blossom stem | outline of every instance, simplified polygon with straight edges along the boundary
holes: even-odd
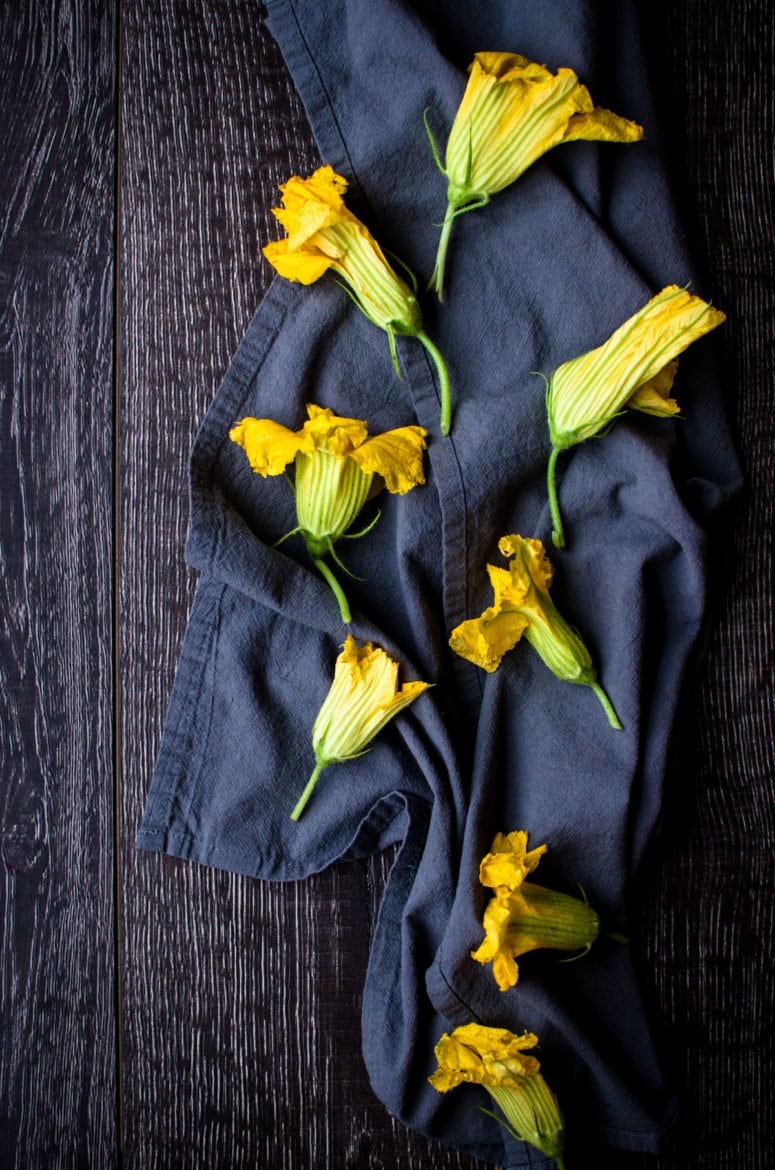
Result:
[[[343,623],[348,624],[352,621],[351,613],[347,599],[341,586],[331,570],[321,558],[315,558],[312,562],[327,582],[338,602],[340,613]]]
[[[446,262],[446,256],[453,223],[455,216],[455,208],[452,204],[448,203],[439,241],[434,268],[429,285],[429,288],[435,291],[440,302],[443,302],[443,290]]]
[[[622,724],[609,698],[603,688],[597,681],[589,684],[594,692],[597,696],[607,716],[610,725],[615,729],[622,729]]]
[[[450,433],[451,423],[451,402],[449,374],[443,358],[439,350],[427,335],[422,331],[415,335],[425,348],[434,362],[439,379],[440,391],[440,428],[442,435],[446,436]]]
[[[314,789],[318,779],[326,764],[317,763],[298,801],[291,814],[292,821],[298,821],[306,806]]]
[[[555,469],[560,450],[553,445],[549,459],[547,470],[547,488],[552,521],[553,528],[552,535],[552,540],[555,547],[562,549],[565,545],[565,541],[555,479]]]

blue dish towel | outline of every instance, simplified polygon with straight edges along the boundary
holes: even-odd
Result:
[[[645,125],[640,145],[569,144],[553,150],[485,209],[460,218],[453,233],[445,305],[424,298],[425,327],[445,354],[453,380],[453,438],[439,439],[437,389],[427,356],[416,340],[398,339],[403,381],[393,373],[385,335],[366,321],[329,275],[309,288],[274,280],[201,427],[192,456],[192,506],[187,558],[201,573],[138,845],[261,878],[294,879],[399,842],[373,944],[363,1003],[364,1053],[373,1088],[392,1112],[412,1127],[504,1167],[545,1164],[536,1151],[513,1142],[475,1106],[490,1103],[483,1090],[467,1085],[442,1098],[429,1086],[434,1044],[445,1029],[472,1020],[539,1034],[543,1070],[562,1103],[570,1142],[591,1139],[625,1149],[654,1150],[675,1109],[661,1079],[627,947],[603,938],[581,962],[562,964],[548,951],[524,959],[517,988],[499,993],[489,968],[472,962],[487,896],[477,880],[478,863],[498,831],[528,830],[531,844],[549,843],[539,882],[573,893],[578,881],[611,930],[626,931],[626,890],[658,818],[669,735],[704,606],[703,528],[739,481],[706,339],[683,357],[676,391],[685,418],[672,422],[628,414],[601,441],[585,443],[561,458],[559,487],[570,546],[552,552],[544,476],[549,449],[542,380],[536,376],[597,345],[663,285],[692,280],[665,180],[633,4],[570,0],[458,2],[454,0],[268,0],[269,23],[296,82],[325,161],[349,179],[348,205],[425,281],[431,272],[446,193],[422,128],[424,108],[443,145],[475,50],[505,50],[579,73],[596,102]],[[402,662],[402,676],[436,683],[381,734],[366,757],[326,770],[301,821],[288,816],[314,764],[309,735],[345,634],[336,603],[298,541],[272,547],[295,523],[291,493],[283,479],[259,479],[227,431],[242,416],[270,417],[296,430],[310,401],[367,421],[372,433],[420,421],[430,432],[428,484],[401,497],[381,494],[381,520],[367,537],[344,547],[355,636],[377,642]],[[490,676],[450,653],[448,632],[490,603],[486,562],[500,563],[497,538],[511,532],[543,538],[555,567],[554,599],[588,644],[625,729],[613,732],[590,689],[560,683],[524,643]]]

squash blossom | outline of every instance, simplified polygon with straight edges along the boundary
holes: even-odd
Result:
[[[397,686],[398,664],[385,651],[369,642],[359,646],[352,636],[348,636],[336,661],[333,682],[313,725],[312,742],[316,764],[308,782],[291,815],[292,820],[297,821],[305,808],[322,771],[330,765],[347,761],[364,754],[372,740],[395,715],[432,685],[421,681],[406,682],[399,691]]]
[[[464,621],[452,632],[449,643],[455,652],[488,672],[496,671],[505,653],[514,647],[523,635],[554,674],[563,681],[590,686],[603,706],[611,726],[619,730],[622,726],[608,697],[599,682],[589,652],[580,637],[558,611],[549,594],[553,571],[540,540],[511,535],[500,538],[499,549],[503,556],[512,558],[508,570],[488,564],[488,572],[494,593],[494,603],[477,618]]]
[[[485,1088],[505,1116],[505,1121],[492,1114],[515,1140],[528,1143],[555,1160],[558,1170],[564,1170],[563,1151],[563,1121],[556,1098],[541,1074],[539,1060],[525,1052],[538,1044],[537,1036],[527,1032],[519,1036],[505,1029],[472,1023],[454,1028],[452,1034],[443,1034],[435,1048],[438,1067],[428,1080],[438,1092],[444,1093],[464,1083],[477,1084]]]
[[[591,437],[601,435],[627,407],[659,417],[671,417],[678,413],[679,405],[670,395],[677,368],[677,357],[695,341],[725,321],[725,314],[675,284],[665,288],[615,331],[602,346],[559,366],[549,383],[547,398],[549,429],[552,448],[546,475],[553,527],[553,542],[558,548],[565,545],[555,481],[555,467],[559,453]]]
[[[294,492],[298,525],[288,536],[301,533],[312,561],[329,584],[339,603],[342,621],[351,622],[349,606],[341,586],[323,558],[328,553],[343,568],[332,546],[341,538],[354,539],[367,534],[378,518],[358,534],[347,532],[370,496],[383,487],[393,494],[404,494],[415,486],[424,483],[423,460],[426,430],[418,426],[407,426],[369,437],[365,421],[339,417],[330,410],[310,404],[307,408],[308,420],[296,433],[270,419],[244,418],[229,431],[230,439],[244,449],[253,471],[264,477],[281,475],[291,462],[295,469]]]
[[[492,963],[493,976],[502,992],[517,984],[519,973],[515,958],[534,949],[589,950],[599,933],[599,920],[593,910],[580,899],[549,890],[524,880],[537,866],[548,846],[542,845],[527,852],[528,833],[517,831],[506,835],[497,833],[491,851],[481,861],[479,875],[481,884],[496,891],[485,910],[483,922],[486,937],[471,957],[479,963]]]
[[[616,142],[635,142],[644,135],[640,125],[594,105],[589,93],[571,69],[562,68],[556,73],[515,53],[479,52],[470,66],[468,82],[448,139],[444,166],[426,119],[426,126],[436,164],[448,181],[447,207],[430,285],[442,300],[447,248],[454,218],[487,204],[491,196],[513,183],[533,162],[558,144],[581,139]]]
[[[307,285],[316,282],[329,268],[341,277],[356,304],[368,319],[387,333],[393,365],[400,379],[395,340],[396,335],[412,336],[421,341],[434,363],[439,377],[441,404],[441,432],[445,435],[449,433],[451,418],[449,374],[441,354],[425,332],[415,287],[411,289],[389,263],[380,246],[360,220],[347,209],[343,199],[348,183],[329,166],[323,166],[306,179],[295,176],[280,186],[284,207],[273,209],[273,213],[288,233],[285,239],[265,245],[262,252],[279,274],[289,280]]]

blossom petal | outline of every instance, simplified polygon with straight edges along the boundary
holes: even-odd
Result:
[[[287,245],[290,251],[295,252],[304,248],[315,234],[325,228],[336,224],[339,219],[337,212],[325,204],[308,202],[301,209],[292,211],[284,208],[272,209],[275,217],[288,233]]]
[[[439,1067],[429,1079],[431,1084],[440,1092],[445,1092],[464,1082],[479,1083],[479,1079],[484,1073],[483,1062],[474,1049],[458,1041],[454,1034],[443,1034],[435,1048],[435,1053]]]
[[[573,114],[568,123],[561,141],[586,140],[628,143],[638,141],[643,138],[643,128],[638,124],[601,107],[596,107],[589,111]]]
[[[652,378],[637,388],[626,403],[627,407],[660,417],[672,417],[680,412],[680,407],[678,403],[670,394],[678,366],[678,359],[674,359],[662,370]]]
[[[357,462],[363,471],[379,474],[384,480],[387,491],[396,494],[404,494],[413,487],[424,483],[423,452],[426,446],[426,430],[418,425],[399,428],[371,437],[351,453],[351,457]]]
[[[500,951],[494,956],[492,968],[493,975],[500,990],[507,991],[518,983],[519,973],[518,966],[511,953],[504,951]]]
[[[551,71],[544,65],[534,62],[519,54],[497,51],[481,51],[476,53],[468,71],[471,76],[491,77],[496,80],[544,81],[552,78]]]
[[[624,142],[635,141],[642,136],[642,128],[606,110],[595,108],[589,93],[572,70],[563,67],[554,73],[545,66],[515,54],[482,51],[476,55],[469,69],[469,79],[449,137],[446,155],[446,173],[452,185],[459,189],[461,204],[478,196],[494,194],[513,182],[538,158],[561,142],[577,138]]]
[[[580,637],[558,611],[548,590],[553,570],[544,553],[542,542],[514,534],[501,539],[500,548],[504,555],[513,554],[508,570],[491,565],[487,567],[494,595],[494,603],[477,618],[463,622],[451,632],[449,644],[456,653],[489,672],[496,670],[505,654],[524,636],[555,675],[563,681],[596,686],[596,675],[589,652]]]
[[[398,669],[398,665],[385,651],[369,642],[359,645],[352,635],[348,635],[345,640],[342,651],[338,657],[335,668],[335,674],[344,673],[350,678],[352,687],[369,686],[372,701],[378,703],[387,699],[395,692]]]
[[[417,298],[406,283],[391,266],[379,245],[365,226],[345,205],[343,198],[348,182],[330,167],[320,167],[309,177],[294,176],[281,186],[283,205],[272,212],[288,233],[287,239],[267,245],[263,250],[266,257],[283,277],[307,285],[318,279],[332,266],[350,287],[356,302],[370,320],[382,328],[417,336],[422,333],[422,317]]]
[[[284,207],[272,211],[291,235],[302,232],[311,208],[319,208],[340,214],[346,211],[343,198],[348,186],[347,180],[335,172],[331,166],[325,166],[318,169],[306,178],[294,175],[280,187]]]
[[[490,673],[497,669],[504,655],[515,646],[527,629],[528,621],[523,615],[511,612],[501,613],[494,607],[490,607],[478,618],[466,620],[453,630],[448,642],[455,653]]]
[[[298,452],[308,452],[314,448],[314,444],[302,431],[294,432],[270,419],[260,419],[246,417],[232,427],[229,433],[229,438],[243,448],[254,471],[264,477],[280,475],[295,458]]]
[[[501,570],[489,573],[495,591],[496,601],[501,595],[505,597],[519,594],[523,601],[533,586],[543,593],[547,593],[552,583],[554,570],[545,553],[543,544],[539,539],[525,538],[517,534],[510,534],[499,539],[498,548],[503,556],[516,558],[510,565],[509,571],[510,581],[508,586],[505,581],[505,571]]]
[[[533,1047],[538,1041],[535,1035],[526,1032],[522,1038],[506,1030],[469,1023],[441,1037],[435,1049],[438,1068],[429,1079],[432,1086],[443,1093],[462,1083],[474,1083],[485,1087],[507,1119],[509,1133],[532,1145],[561,1164],[563,1144],[563,1122],[557,1101],[540,1073],[540,1064],[536,1058],[525,1054],[524,1049]]]
[[[542,845],[527,851],[528,834],[521,830],[507,834],[497,833],[491,850],[480,862],[480,883],[496,891],[485,909],[482,923],[486,938],[472,954],[474,961],[492,964],[493,975],[501,991],[506,991],[518,982],[519,972],[516,960],[522,955],[541,948],[575,950],[589,947],[597,938],[600,920],[586,902],[542,887],[525,879],[537,867],[548,846]]]
[[[527,876],[534,871],[548,848],[546,843],[527,851],[528,834],[520,830],[506,835],[498,834],[494,840],[492,851],[485,856],[480,864],[479,877],[480,883],[488,888],[506,887],[512,891],[518,888]]]
[[[485,938],[478,948],[470,953],[473,960],[483,964],[493,962],[493,974],[501,991],[508,990],[516,984],[519,977],[519,972],[515,957],[518,952],[509,945],[508,930],[511,917],[511,908],[493,897],[485,910],[483,924],[485,931]]]
[[[501,1056],[512,1057],[538,1045],[538,1036],[527,1031],[520,1035],[515,1034],[506,1029],[471,1023],[456,1029],[460,1042],[473,1047],[479,1052],[496,1057]]]
[[[383,650],[369,642],[361,646],[349,635],[335,664],[334,681],[314,723],[312,737],[316,758],[330,763],[350,759],[362,753],[377,734],[399,711],[417,698],[430,684],[419,681],[405,683],[399,692],[397,688],[398,664]]]
[[[523,67],[517,65],[505,70],[500,78],[481,77],[478,102],[476,92],[469,117],[456,118],[450,135],[446,159],[450,179],[477,192],[494,194],[513,182],[537,159],[561,141],[569,118],[578,110],[578,82],[571,70],[561,69],[556,75],[531,61]],[[474,82],[478,74],[472,72],[471,78]]]
[[[722,323],[726,315],[675,284],[665,288],[623,324],[599,347],[560,366],[552,378],[547,399],[552,444],[559,449],[570,446],[600,432],[626,404],[632,393],[664,370],[665,366],[696,340]]]
[[[334,261],[321,253],[308,251],[293,251],[289,249],[287,239],[266,244],[262,250],[264,255],[280,275],[293,282],[309,285],[318,280],[331,266]]]
[[[455,1028],[451,1034],[443,1034],[435,1048],[438,1068],[429,1080],[439,1092],[445,1092],[462,1083],[474,1083],[487,1087],[512,1084],[515,1078],[538,1075],[540,1064],[536,1058],[525,1054],[525,1050],[535,1047],[538,1042],[536,1035],[526,1032],[521,1037],[506,1030],[472,1023]]]
[[[307,408],[308,419],[303,428],[304,432],[314,440],[315,447],[320,447],[336,455],[349,455],[367,440],[368,434],[366,423],[362,420],[337,416],[329,409],[310,404]]]
[[[368,740],[373,739],[392,718],[402,709],[407,706],[432,685],[421,681],[412,681],[404,684],[400,691],[387,700],[371,710],[364,718],[364,733],[368,735]]]

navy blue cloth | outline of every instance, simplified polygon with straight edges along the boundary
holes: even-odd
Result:
[[[471,961],[488,895],[477,881],[478,864],[497,831],[528,830],[531,844],[549,843],[536,879],[573,894],[579,882],[609,929],[626,932],[626,892],[658,819],[676,703],[701,626],[704,606],[704,530],[739,480],[706,339],[683,357],[676,389],[684,418],[675,422],[625,415],[603,440],[584,444],[561,458],[559,483],[569,547],[552,552],[544,476],[549,449],[543,383],[536,375],[598,345],[661,286],[693,279],[665,180],[633,6],[574,0],[470,3],[387,0],[268,0],[269,22],[299,90],[324,159],[351,181],[348,204],[425,282],[432,269],[446,185],[433,164],[421,117],[426,107],[441,144],[446,140],[475,50],[504,50],[577,71],[597,102],[646,126],[640,145],[571,144],[555,149],[483,210],[461,217],[453,231],[445,305],[424,299],[425,325],[446,356],[452,378],[454,417],[452,439],[440,439],[434,372],[419,342],[399,339],[402,382],[393,373],[385,335],[368,323],[328,275],[309,288],[274,280],[201,427],[192,456],[192,506],[187,558],[201,573],[138,845],[257,877],[291,880],[401,842],[379,917],[364,993],[364,1055],[374,1089],[392,1112],[412,1127],[507,1168],[549,1164],[535,1150],[513,1142],[475,1106],[490,1103],[483,1090],[467,1086],[441,1097],[427,1083],[439,1034],[469,1020],[538,1033],[543,1071],[561,1100],[571,1144],[592,1140],[625,1149],[655,1150],[676,1109],[659,1070],[627,946],[603,938],[582,961],[562,965],[547,951],[523,959],[518,987],[499,993],[489,969]],[[312,768],[311,723],[330,685],[335,658],[346,634],[334,599],[297,540],[271,546],[296,523],[287,482],[256,477],[227,431],[242,416],[270,417],[296,430],[309,401],[367,421],[372,433],[420,421],[430,432],[427,486],[378,500],[383,515],[369,536],[344,547],[355,637],[376,641],[401,661],[403,676],[437,684],[387,727],[364,758],[326,770],[298,825],[288,815]],[[555,568],[554,599],[588,644],[625,729],[612,731],[591,690],[557,681],[527,644],[518,645],[491,676],[450,653],[448,632],[491,602],[485,563],[500,563],[497,538],[511,532],[543,538]]]

